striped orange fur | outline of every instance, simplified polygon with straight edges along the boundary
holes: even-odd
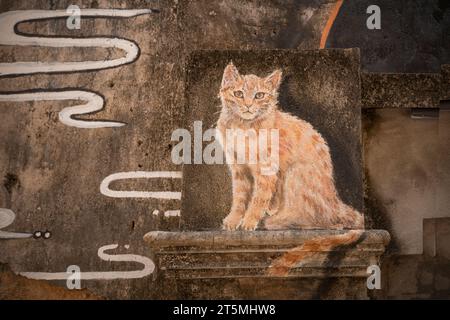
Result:
[[[351,230],[343,234],[323,236],[320,236],[306,241],[300,246],[292,249],[273,261],[267,270],[267,275],[272,276],[287,276],[292,268],[298,266],[300,262],[304,263],[308,261],[308,259],[315,258],[318,253],[330,251],[337,246],[348,245],[352,244],[359,240],[363,232],[362,230]]]

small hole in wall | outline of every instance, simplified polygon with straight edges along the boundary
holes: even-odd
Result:
[[[172,144],[168,144],[167,149],[170,151],[172,148]]]
[[[140,168],[144,167],[140,164],[138,164],[138,167]]]
[[[114,82],[111,82],[107,85],[111,88],[113,88],[115,86]]]
[[[135,228],[135,221],[132,221],[131,226],[131,230],[134,230]]]
[[[138,140],[137,142],[138,146],[141,146],[143,142],[142,140]]]

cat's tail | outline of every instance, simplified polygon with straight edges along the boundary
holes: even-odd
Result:
[[[364,230],[351,230],[343,234],[320,236],[313,238],[304,242],[301,246],[293,248],[272,262],[267,271],[267,275],[272,276],[287,276],[292,268],[298,266],[300,262],[304,262],[309,258],[316,256],[320,252],[332,251],[337,247],[342,246],[346,246],[357,243],[363,237]]]

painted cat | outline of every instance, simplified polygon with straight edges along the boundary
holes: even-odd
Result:
[[[224,70],[219,96],[223,107],[216,127],[224,138],[227,129],[252,130],[256,131],[276,129],[278,133],[278,142],[279,161],[277,173],[266,175],[261,173],[261,163],[231,163],[230,159],[236,157],[235,153],[225,152],[232,176],[232,187],[233,195],[231,211],[223,221],[223,228],[227,230],[255,230],[258,226],[269,230],[284,229],[363,229],[364,221],[362,214],[342,202],[336,190],[333,177],[333,167],[328,145],[320,133],[316,131],[310,123],[282,111],[278,107],[278,92],[282,78],[282,71],[276,70],[265,78],[254,75],[241,75],[231,61]],[[223,150],[227,150],[226,143],[222,137]]]

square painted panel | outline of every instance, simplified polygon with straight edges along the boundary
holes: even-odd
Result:
[[[192,155],[194,151],[194,121],[202,121],[202,132],[216,126],[221,106],[218,96],[224,69],[231,60],[241,74],[254,74],[261,77],[266,76],[276,69],[282,69],[283,77],[279,92],[279,108],[309,122],[322,135],[329,145],[334,169],[334,177],[337,190],[343,202],[362,212],[363,204],[361,125],[360,86],[360,58],[358,49],[331,49],[327,50],[262,50],[240,51],[235,50],[219,51],[194,51],[189,58],[186,73],[186,85],[185,128],[191,132],[192,139]],[[231,175],[226,164],[220,165],[202,164],[183,164],[182,226],[184,230],[208,230],[221,228],[222,219],[228,214],[231,206]],[[204,147],[210,142],[202,142]]]

